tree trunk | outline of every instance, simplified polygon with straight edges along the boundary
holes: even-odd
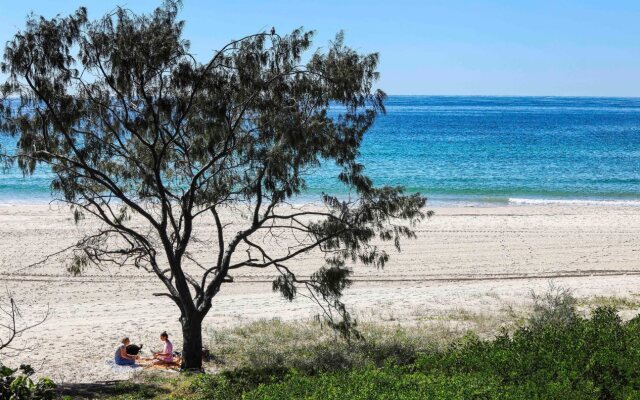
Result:
[[[181,369],[184,371],[188,370],[195,371],[202,371],[202,332],[201,319],[197,316],[182,316],[180,320],[182,325],[183,339],[183,348]]]

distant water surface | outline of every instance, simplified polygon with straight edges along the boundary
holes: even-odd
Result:
[[[376,184],[404,185],[409,192],[422,192],[435,203],[534,204],[551,202],[570,203],[604,202],[614,204],[640,205],[640,98],[500,97],[390,96],[386,102],[387,114],[380,117],[367,135],[361,150],[361,160],[366,166],[366,171]],[[37,202],[50,200],[48,175],[43,171],[28,179],[16,170],[0,176],[0,203],[29,201]],[[302,199],[315,200],[321,192],[347,194],[335,178],[338,169],[328,165],[308,178],[308,190]],[[11,140],[0,138],[4,146],[11,148]]]

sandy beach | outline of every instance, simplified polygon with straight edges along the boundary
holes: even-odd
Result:
[[[507,305],[519,305],[528,302],[531,290],[544,291],[551,280],[558,285],[574,289],[577,296],[632,296],[640,291],[640,207],[577,205],[530,205],[525,206],[467,207],[436,207],[434,217],[417,227],[417,240],[405,241],[401,253],[394,254],[384,271],[355,265],[353,287],[348,290],[345,301],[362,318],[382,319],[395,323],[411,323],[418,309],[422,315],[459,310],[490,313]],[[25,316],[35,318],[48,306],[51,314],[45,323],[26,333],[20,340],[32,349],[6,361],[11,364],[30,363],[42,374],[50,376],[58,382],[87,382],[127,378],[121,373],[113,371],[106,365],[121,335],[129,335],[134,343],[143,343],[148,350],[159,347],[158,333],[165,329],[174,335],[176,349],[181,345],[177,309],[168,299],[151,295],[162,289],[155,277],[134,269],[92,269],[77,277],[68,276],[61,259],[53,259],[43,265],[25,268],[30,264],[75,242],[91,225],[75,226],[69,210],[43,205],[2,205],[0,209],[0,276],[3,294],[9,289],[20,303]],[[303,298],[289,303],[271,291],[272,271],[240,271],[234,274],[235,282],[223,287],[204,323],[205,331],[264,318],[278,317],[286,320],[310,318],[319,310]],[[317,255],[310,254],[297,262],[301,274],[312,271],[321,264]],[[195,252],[208,251],[205,245]]]

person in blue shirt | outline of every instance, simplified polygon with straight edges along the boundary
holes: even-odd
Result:
[[[127,366],[132,366],[136,364],[135,360],[139,357],[137,356],[127,354],[126,350],[126,346],[129,345],[130,341],[128,337],[124,337],[121,341],[120,346],[116,349],[115,353],[114,360],[117,365]]]

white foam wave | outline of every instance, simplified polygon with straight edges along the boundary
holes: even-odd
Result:
[[[584,205],[607,206],[629,206],[640,207],[640,200],[605,200],[583,199],[543,199],[521,198],[509,198],[509,204],[522,205],[550,205],[554,204],[561,205]]]

